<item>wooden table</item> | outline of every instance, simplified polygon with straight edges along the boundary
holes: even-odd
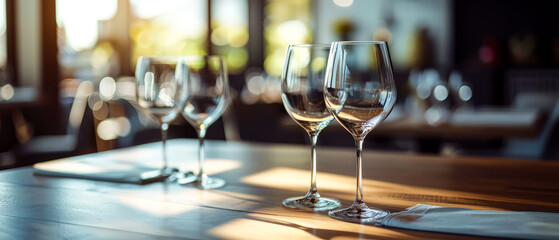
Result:
[[[382,227],[344,222],[332,219],[323,212],[296,211],[283,208],[280,202],[285,198],[303,194],[307,191],[310,179],[309,166],[309,147],[302,145],[269,145],[235,142],[208,141],[206,170],[211,174],[226,179],[228,183],[224,188],[203,191],[193,187],[159,182],[146,185],[123,184],[77,179],[36,176],[31,167],[0,171],[0,239],[151,239],[156,238],[183,239],[379,239],[468,239],[476,237]],[[559,162],[532,162],[508,159],[459,158],[364,151],[364,184],[365,200],[369,205],[399,212],[418,203],[486,209],[559,212]],[[322,195],[340,199],[345,207],[354,200],[354,151],[350,148],[324,148],[318,147],[318,188]],[[157,166],[160,153],[160,143],[153,143],[131,148],[88,155],[84,158],[97,160],[100,168],[118,159],[126,166]],[[196,140],[178,139],[169,142],[170,163],[185,168],[196,167]],[[80,171],[96,170],[77,163],[67,167]]]

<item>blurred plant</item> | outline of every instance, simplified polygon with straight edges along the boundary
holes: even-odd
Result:
[[[212,32],[210,38],[210,40],[214,47],[213,49],[216,54],[223,56],[226,62],[228,71],[231,74],[238,74],[245,70],[249,56],[246,46],[249,40],[248,23],[248,1],[246,0],[239,1],[219,0],[213,0],[212,7],[212,17],[211,24]]]
[[[311,7],[310,0],[270,0],[264,8],[265,13],[264,30],[265,50],[264,69],[266,73],[277,77],[281,76],[283,68],[285,53],[287,45],[297,43],[308,43],[312,42],[312,33],[310,27],[311,18],[310,11]]]
[[[408,68],[413,69],[424,69],[430,67],[432,67],[434,59],[434,54],[433,43],[426,28],[419,28],[414,31],[411,36],[410,40],[408,57],[407,62]]]
[[[338,39],[342,41],[346,41],[351,39],[350,35],[355,31],[355,23],[350,19],[346,18],[343,18],[335,20],[333,27],[334,28],[334,32],[338,35]]]
[[[512,63],[518,66],[532,66],[538,64],[540,60],[537,51],[538,44],[537,43],[537,38],[532,34],[527,34],[520,36],[515,36],[509,39],[508,43],[509,51]]]

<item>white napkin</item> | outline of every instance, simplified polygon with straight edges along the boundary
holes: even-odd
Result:
[[[487,125],[519,127],[533,126],[536,122],[540,114],[538,110],[534,109],[526,109],[522,110],[514,109],[479,109],[475,111],[458,111],[453,113],[449,121],[451,125],[458,125],[469,126],[482,125],[487,126]]]
[[[512,238],[535,239],[559,239],[559,213],[535,212],[524,212],[481,210],[453,207],[444,207],[420,204],[401,212],[393,213],[383,219],[382,224],[389,227],[394,227],[419,230],[450,233],[482,236]]]

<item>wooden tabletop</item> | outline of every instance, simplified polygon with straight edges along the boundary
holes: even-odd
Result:
[[[282,207],[281,200],[306,193],[310,183],[309,161],[310,151],[307,145],[270,145],[236,142],[208,141],[206,147],[208,173],[226,179],[228,184],[223,189],[201,190],[193,187],[161,182],[144,185],[124,184],[78,179],[50,177],[34,175],[31,167],[0,171],[0,239],[269,239],[471,239],[476,237],[382,227],[344,222],[332,219],[324,212],[293,211]],[[559,162],[533,162],[509,159],[447,157],[364,151],[364,185],[365,201],[369,206],[382,208],[394,212],[420,203],[444,206],[453,206],[483,209],[559,212]],[[318,146],[318,188],[321,195],[341,199],[343,206],[349,206],[355,197],[354,152],[353,148],[326,148]],[[76,161],[66,167],[82,172],[95,171],[119,161],[115,167],[130,166],[159,166],[160,143],[152,143],[131,148],[92,154],[80,158],[98,161],[97,167],[87,166]],[[193,170],[196,166],[197,141],[192,139],[176,139],[169,142],[170,165]]]

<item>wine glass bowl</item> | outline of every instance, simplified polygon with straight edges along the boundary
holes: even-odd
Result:
[[[181,113],[188,123],[194,127],[198,135],[199,141],[199,169],[197,177],[193,182],[198,188],[207,189],[217,188],[225,185],[225,181],[221,179],[213,177],[209,177],[204,170],[205,153],[204,150],[204,139],[206,134],[207,128],[215,122],[224,112],[229,102],[229,86],[226,67],[221,56],[191,56],[189,57],[183,57],[179,63],[179,65],[186,69],[185,86],[184,90],[187,98],[185,107],[182,109]],[[186,179],[179,179],[178,184],[187,184],[193,181]]]
[[[175,170],[168,168],[166,149],[167,132],[169,125],[179,114],[186,102],[186,96],[183,90],[185,73],[183,68],[177,67],[179,58],[173,57],[139,57],[136,67],[136,100],[140,108],[149,115],[155,118],[161,129],[163,151],[162,152],[162,166],[159,174],[167,176],[171,175]]]
[[[328,109],[334,117],[354,138],[357,156],[356,179],[357,177],[356,198],[352,206],[347,208],[329,211],[329,216],[346,221],[375,223],[388,214],[388,212],[380,209],[370,208],[363,202],[362,175],[362,160],[361,155],[363,142],[368,133],[380,124],[390,113],[396,100],[396,90],[388,47],[385,42],[371,41],[356,42],[349,41],[347,42],[334,42],[331,48],[326,73],[324,88],[324,98]]]
[[[333,116],[329,113],[326,107],[323,96],[324,76],[330,46],[321,44],[295,44],[288,46],[281,83],[282,100],[285,108],[292,119],[299,125],[306,130],[309,136],[311,144],[311,186],[308,192],[305,196],[294,197],[286,199],[281,203],[286,207],[298,209],[318,211],[333,209],[341,205],[337,199],[321,197],[316,186],[316,143],[319,133],[333,120]]]

